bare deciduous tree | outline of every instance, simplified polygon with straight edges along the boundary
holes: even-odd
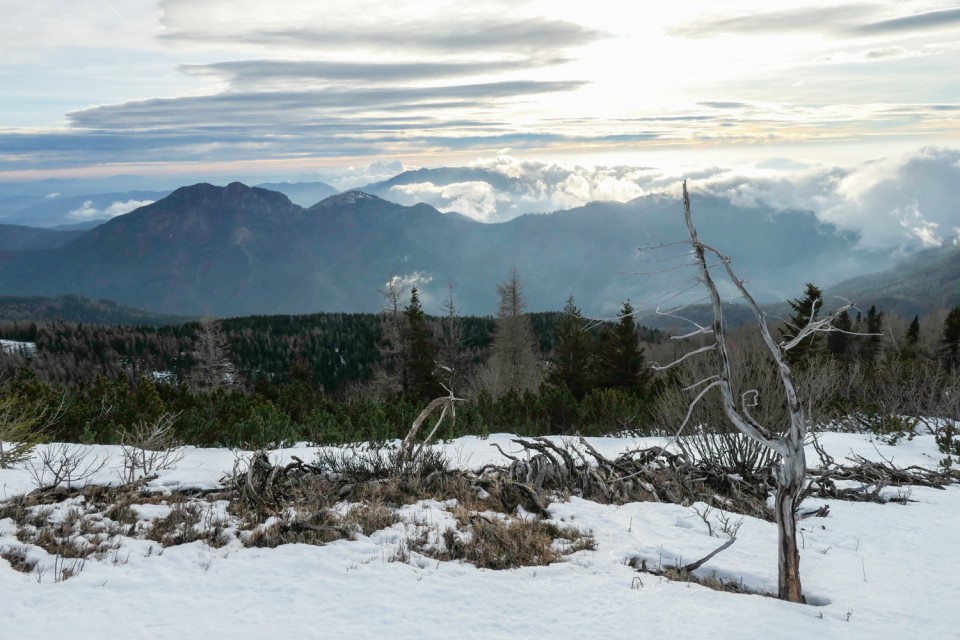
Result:
[[[377,291],[384,297],[380,315],[380,326],[381,336],[379,346],[380,361],[374,369],[372,379],[362,387],[363,397],[384,401],[401,393],[404,362],[406,358],[403,338],[405,321],[403,313],[403,301],[407,288],[400,277],[391,275],[382,289]]]
[[[84,445],[64,443],[56,443],[45,446],[36,457],[26,463],[26,468],[38,489],[54,488],[65,482],[68,489],[76,482],[82,482],[94,476],[106,466],[109,458],[95,455],[90,448]]]
[[[465,341],[462,324],[453,294],[453,283],[449,281],[447,296],[442,305],[443,316],[441,322],[441,329],[438,352],[439,363],[442,371],[437,377],[450,389],[457,389],[466,372],[468,361],[464,346]]]
[[[829,331],[834,317],[851,306],[847,304],[826,317],[816,319],[816,313],[811,313],[809,322],[788,339],[778,343],[771,334],[766,317],[742,281],[735,275],[729,258],[700,240],[693,222],[688,191],[685,181],[683,185],[684,216],[700,280],[707,290],[714,313],[712,327],[702,327],[688,335],[711,335],[713,341],[658,369],[672,367],[696,355],[711,354],[715,359],[716,372],[689,385],[687,390],[700,390],[691,403],[682,428],[688,420],[696,404],[713,389],[719,390],[725,415],[738,431],[774,452],[780,459],[776,472],[775,518],[778,526],[778,596],[782,599],[795,602],[803,602],[799,568],[799,554],[796,529],[797,510],[802,499],[806,477],[804,444],[808,431],[808,417],[785,354],[816,332]],[[758,389],[748,389],[735,396],[735,383],[720,294],[710,269],[719,265],[755,315],[760,333],[778,374],[782,393],[781,401],[786,410],[787,424],[772,427],[759,421],[753,411],[758,405],[759,393]],[[718,260],[718,265],[708,265],[707,254]]]
[[[130,483],[153,474],[154,472],[173,468],[181,461],[185,454],[182,443],[175,435],[174,426],[180,414],[165,412],[154,420],[138,422],[134,427],[124,430],[120,436],[120,443],[123,459],[123,470],[120,476],[123,482]]]

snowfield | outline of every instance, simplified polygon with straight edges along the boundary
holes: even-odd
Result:
[[[0,339],[0,351],[7,353],[16,355],[31,356],[36,353],[36,344],[32,342],[27,342],[7,340]]]
[[[247,548],[235,537],[233,523],[226,524],[227,544],[216,549],[201,541],[166,548],[151,540],[121,536],[118,547],[101,559],[89,558],[68,579],[56,581],[55,555],[17,540],[14,519],[0,519],[0,550],[20,549],[41,568],[25,573],[0,560],[0,638],[448,638],[870,638],[960,638],[957,610],[960,576],[960,486],[940,490],[921,487],[885,488],[887,494],[907,502],[880,504],[808,499],[803,508],[829,505],[829,515],[801,520],[801,576],[808,605],[791,604],[769,597],[724,592],[639,572],[627,564],[632,559],[664,567],[701,558],[724,542],[727,536],[711,537],[703,519],[690,507],[646,502],[612,506],[575,498],[549,505],[550,520],[592,533],[596,549],[578,551],[551,565],[496,571],[404,552],[406,542],[423,531],[442,531],[453,519],[450,502],[424,501],[401,508],[402,521],[380,531],[323,545],[289,544],[273,548]],[[776,526],[745,516],[735,544],[706,563],[697,573],[733,581],[753,590],[777,591]],[[935,467],[941,458],[932,436],[920,436],[892,447],[873,442],[865,435],[825,433],[821,444],[839,461],[853,452],[876,460],[881,455],[897,465]],[[163,471],[149,485],[154,490],[217,488],[240,454],[229,450],[189,448],[175,469]],[[517,452],[508,435],[499,434],[486,439],[467,437],[441,445],[457,467],[470,468],[505,461],[493,444]],[[28,470],[0,470],[0,497],[7,500],[35,488]],[[121,455],[116,447],[89,447],[90,456],[109,457],[109,463],[89,482],[117,484]],[[589,442],[610,456],[629,447],[658,445],[657,439],[599,438]],[[146,502],[130,506],[143,522],[168,515],[171,506]],[[301,447],[274,452],[275,462],[313,458],[315,448]],[[208,516],[229,519],[222,502],[203,502]],[[64,517],[82,496],[54,505],[54,517]]]

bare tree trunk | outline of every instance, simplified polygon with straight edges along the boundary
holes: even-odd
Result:
[[[674,366],[699,353],[713,352],[719,361],[719,372],[687,388],[703,387],[691,404],[684,421],[685,425],[695,405],[712,387],[717,387],[722,397],[724,413],[737,430],[779,455],[781,460],[776,479],[775,514],[778,527],[778,595],[782,599],[794,602],[803,602],[799,565],[796,525],[796,511],[802,499],[806,475],[804,444],[808,423],[786,356],[787,352],[818,331],[830,331],[832,321],[851,305],[843,307],[826,318],[816,319],[814,309],[807,324],[785,342],[776,342],[771,334],[764,314],[741,280],[733,272],[729,258],[700,241],[693,223],[687,186],[684,181],[683,190],[685,219],[700,279],[708,291],[714,311],[713,327],[701,327],[689,335],[712,334],[715,342],[684,355],[662,369]],[[732,370],[720,295],[707,263],[706,253],[713,255],[755,315],[761,335],[778,373],[789,418],[789,425],[784,434],[761,423],[751,413],[751,407],[757,407],[759,392],[755,389],[742,392],[738,398],[734,395]]]
[[[799,565],[800,560],[797,539],[796,515],[802,496],[805,480],[805,456],[802,440],[796,450],[790,442],[787,447],[793,450],[783,458],[778,474],[777,488],[775,498],[775,514],[778,527],[778,598],[792,602],[803,602]]]

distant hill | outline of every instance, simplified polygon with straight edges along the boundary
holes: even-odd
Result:
[[[960,304],[960,246],[949,245],[942,247],[928,249],[902,260],[892,267],[881,272],[852,278],[828,288],[826,294],[846,297],[864,309],[874,304],[885,311],[898,313],[906,318],[940,308],[951,308]]]
[[[273,182],[254,185],[259,188],[280,192],[287,196],[292,202],[300,206],[308,207],[340,192],[336,188],[323,182],[303,182],[299,183],[281,182]]]
[[[556,310],[571,293],[587,315],[612,315],[628,297],[638,309],[676,302],[678,293],[690,288],[690,272],[669,269],[654,260],[665,254],[638,252],[640,246],[680,241],[685,238],[679,201],[654,195],[625,203],[598,203],[545,215],[525,215],[500,224],[485,224],[424,205],[402,206],[359,191],[337,194],[305,209],[278,192],[233,183],[225,187],[201,184],[180,188],[164,199],[104,223],[62,248],[0,259],[0,295],[79,295],[116,300],[122,304],[165,314],[236,316],[256,314],[375,311],[382,303],[379,291],[391,273],[419,286],[426,310],[436,313],[451,279],[462,313],[484,315],[496,310],[496,285],[515,264],[524,283],[530,310]],[[702,237],[730,255],[760,301],[778,301],[801,295],[804,282],[833,283],[843,274],[871,272],[884,264],[887,256],[855,250],[857,237],[820,223],[812,213],[739,208],[721,199],[694,194],[695,213]],[[667,252],[684,256],[682,244]]]
[[[0,224],[0,251],[28,251],[58,248],[74,240],[83,234],[83,230],[57,230],[43,229],[17,225]]]
[[[45,322],[58,320],[68,322],[91,324],[158,326],[184,323],[193,318],[155,314],[124,306],[108,300],[93,300],[73,295],[67,295],[54,298],[38,297],[18,297],[0,296],[0,321],[22,321]]]

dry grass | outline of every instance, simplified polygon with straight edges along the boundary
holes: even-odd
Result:
[[[14,570],[24,573],[33,573],[38,561],[27,559],[27,548],[23,546],[6,548],[0,550],[0,557],[6,560]]]
[[[274,547],[284,544],[296,543],[316,545],[320,546],[341,539],[351,540],[358,534],[368,535],[391,526],[401,521],[395,511],[382,504],[357,504],[342,513],[335,509],[321,509],[306,513],[294,512],[291,516],[253,530],[244,543],[247,547]]]
[[[427,556],[442,560],[456,560],[472,564],[478,568],[500,570],[528,566],[541,566],[561,561],[564,556],[584,549],[595,550],[595,541],[590,533],[585,533],[574,527],[561,527],[541,519],[504,518],[460,511],[456,514],[460,528],[447,528],[442,535],[443,545],[441,549],[421,543],[415,550]]]

